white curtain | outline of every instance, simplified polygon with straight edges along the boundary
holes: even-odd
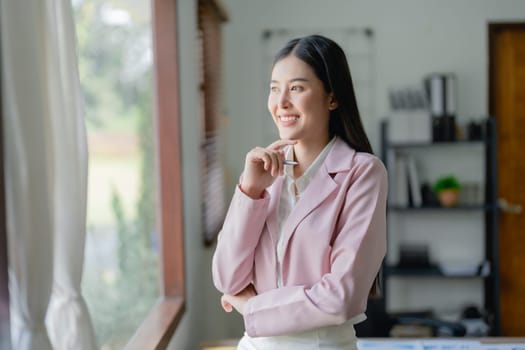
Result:
[[[2,81],[4,96],[4,130],[7,210],[10,274],[10,285],[13,349],[22,350],[72,349],[79,350],[96,348],[92,325],[80,289],[84,253],[87,181],[87,146],[81,104],[76,55],[74,27],[70,0],[1,0],[0,13],[2,56]],[[46,333],[46,312],[48,329]]]

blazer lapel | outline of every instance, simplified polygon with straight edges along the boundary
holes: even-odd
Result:
[[[346,171],[350,169],[351,162],[355,151],[348,146],[343,140],[338,138],[323,163],[318,170],[296,204],[285,223],[283,229],[283,239],[286,247],[289,240],[295,231],[298,224],[312,211],[317,207],[333,192],[339,188],[339,184],[334,180],[332,174],[342,171]]]

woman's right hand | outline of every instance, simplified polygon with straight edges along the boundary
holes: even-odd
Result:
[[[247,301],[251,298],[257,295],[257,293],[253,285],[251,284],[236,295],[232,295],[224,294],[221,298],[221,305],[225,311],[229,313],[233,311],[233,309],[237,310],[241,315],[244,315],[244,307]]]
[[[265,148],[257,147],[248,152],[246,156],[244,170],[242,180],[240,187],[243,192],[251,198],[258,199],[262,196],[264,190],[272,184],[276,177],[283,174],[283,168],[284,154],[283,147],[295,144],[297,141],[287,140],[278,140]]]

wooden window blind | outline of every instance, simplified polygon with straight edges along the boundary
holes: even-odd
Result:
[[[200,88],[202,119],[201,161],[202,189],[202,215],[205,245],[209,245],[214,241],[221,226],[226,210],[224,180],[224,170],[220,151],[221,147],[219,129],[221,110],[221,67],[222,47],[221,28],[227,17],[222,4],[217,0],[198,0],[198,23],[200,66]]]

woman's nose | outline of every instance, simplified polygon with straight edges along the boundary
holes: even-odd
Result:
[[[289,107],[290,103],[288,96],[289,95],[285,92],[284,92],[280,94],[278,101],[278,107],[281,108],[285,108]]]

